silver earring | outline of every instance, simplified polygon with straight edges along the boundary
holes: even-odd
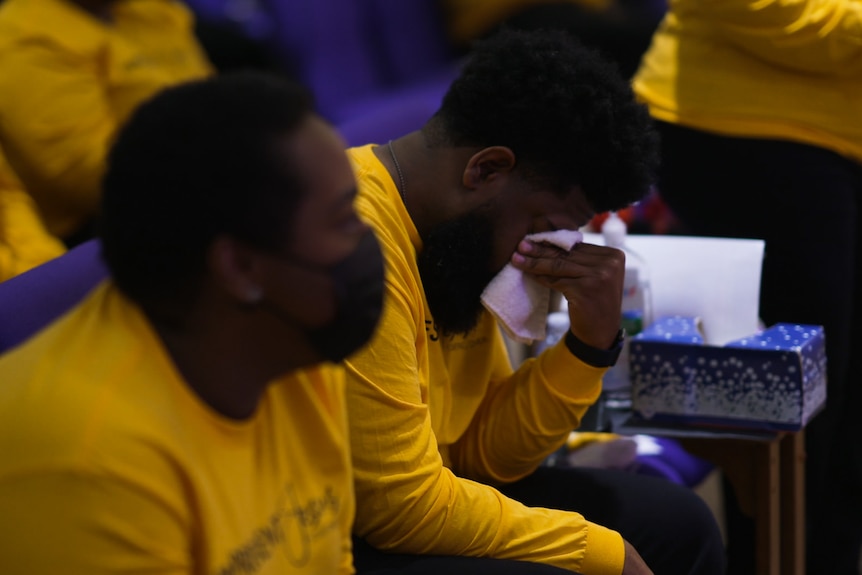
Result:
[[[258,303],[262,300],[263,294],[262,289],[258,286],[252,286],[247,289],[245,296],[246,303],[250,304],[254,304]]]

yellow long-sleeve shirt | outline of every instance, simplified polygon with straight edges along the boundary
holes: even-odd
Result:
[[[659,28],[634,80],[634,89],[658,120],[730,136],[786,139],[829,149],[862,162],[862,0],[671,0],[669,13]]]
[[[0,160],[0,170],[14,169],[14,177],[0,177],[0,183],[19,180],[36,202],[48,230],[61,238],[72,232],[97,211],[106,154],[116,129],[142,101],[167,86],[209,74],[212,70],[194,36],[191,13],[175,0],[119,0],[110,9],[110,23],[102,21],[64,0],[5,0],[0,9],[0,152],[7,161]]]
[[[357,496],[355,532],[376,546],[396,552],[494,557],[549,563],[588,575],[620,574],[625,556],[621,536],[573,512],[525,507],[485,483],[511,482],[532,472],[547,455],[563,444],[590,404],[599,396],[603,370],[591,367],[574,357],[562,343],[513,372],[502,336],[492,316],[487,312],[472,334],[450,340],[437,336],[415,260],[422,243],[389,174],[368,146],[348,150],[360,186],[356,209],[374,228],[387,261],[386,302],[378,331],[370,344],[347,361],[350,428]]]
[[[44,331],[0,359],[0,573],[9,574],[115,575],[120,574],[185,575],[352,574],[351,533],[354,503],[342,369],[330,365],[289,374],[270,385],[253,416],[244,421],[229,420],[208,407],[179,376],[164,347],[138,309],[108,282]]]

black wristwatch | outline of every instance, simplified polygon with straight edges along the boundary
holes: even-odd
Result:
[[[585,343],[578,338],[569,330],[565,337],[565,344],[572,354],[588,365],[600,368],[609,367],[614,366],[622,350],[625,339],[625,329],[620,329],[611,347],[605,350],[593,347]]]

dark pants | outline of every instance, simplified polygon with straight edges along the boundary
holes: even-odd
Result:
[[[503,493],[527,505],[578,511],[591,521],[619,531],[633,545],[656,574],[667,575],[702,575],[723,574],[725,561],[723,545],[714,519],[706,505],[690,490],[665,480],[620,471],[542,467],[527,478],[500,489]],[[502,574],[552,573],[549,567],[535,564],[476,558],[424,557],[384,554],[370,547],[362,541],[355,541],[357,573],[361,575],[389,570],[412,574],[430,572],[432,568],[447,575],[483,573]],[[563,573],[572,573],[568,571],[554,570]]]
[[[497,559],[466,557],[422,555],[391,554],[378,551],[361,539],[354,537],[354,560],[357,575],[568,575],[572,575],[571,571],[543,564]]]
[[[815,147],[783,141],[723,137],[660,123],[663,156],[659,182],[660,195],[691,234],[698,235],[764,239],[766,243],[759,310],[764,323],[789,322],[824,325],[828,367],[827,407],[806,429],[806,510],[808,518],[809,573],[856,574],[862,536],[862,392],[862,251],[862,166],[832,152]]]

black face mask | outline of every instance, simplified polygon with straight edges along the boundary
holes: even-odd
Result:
[[[382,312],[384,288],[384,266],[382,254],[378,243],[373,233],[369,229],[353,253],[329,269],[329,274],[335,286],[336,304],[336,317],[327,325],[308,332],[310,342],[323,357],[333,362],[339,362],[365,345],[372,337]]]
[[[305,262],[297,262],[303,266],[328,275],[333,282],[336,301],[336,315],[330,323],[320,328],[304,330],[312,346],[324,359],[337,363],[358,350],[371,339],[382,312],[384,288],[384,265],[381,250],[374,234],[369,230],[361,240],[354,252],[333,266],[324,268]],[[285,312],[268,300],[262,300],[261,305],[271,313],[286,322],[296,324]]]

